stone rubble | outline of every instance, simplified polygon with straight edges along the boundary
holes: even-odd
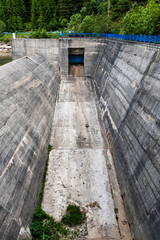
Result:
[[[12,48],[10,44],[6,44],[2,42],[0,42],[0,56],[11,56],[12,52]]]

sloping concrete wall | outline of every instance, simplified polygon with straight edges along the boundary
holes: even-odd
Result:
[[[62,78],[68,78],[68,48],[85,48],[85,77],[92,78],[95,85],[98,99],[101,109],[107,137],[114,159],[118,177],[123,197],[132,231],[136,240],[159,240],[160,232],[160,171],[159,165],[160,163],[160,83],[160,51],[159,47],[144,45],[146,44],[128,43],[123,41],[102,39],[77,39],[79,38],[71,39],[50,40],[40,40],[26,39],[28,40],[17,39],[13,41],[13,58],[16,59],[21,56],[30,55],[33,53],[40,53],[48,59],[52,64],[56,62],[57,70],[59,66]],[[49,42],[50,49],[47,47]]]
[[[153,47],[151,48],[139,45],[130,44],[126,44],[116,41],[108,41],[104,50],[99,64],[95,71],[93,78],[95,82],[97,95],[101,108],[107,136],[113,155],[117,174],[132,232],[134,233],[134,239],[139,240],[159,240],[160,234],[160,143],[160,50]]]
[[[56,98],[59,82],[59,76],[51,64],[41,56],[36,55],[33,57],[25,57],[0,67],[0,111],[1,115],[0,120],[0,193],[0,236],[1,240],[9,240],[24,239],[26,238],[25,231],[30,224],[35,209],[39,198],[39,193],[42,186],[42,180],[47,156],[47,152],[52,124]]]

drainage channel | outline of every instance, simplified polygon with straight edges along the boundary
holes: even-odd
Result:
[[[43,209],[51,216],[53,216],[55,220],[60,221],[65,212],[66,208],[68,204],[77,204],[86,215],[86,222],[87,234],[76,239],[99,239],[118,240],[122,239],[127,240],[131,239],[126,217],[124,211],[117,182],[112,163],[112,159],[105,141],[102,134],[102,130],[99,121],[94,92],[90,80],[85,79],[84,74],[84,66],[80,64],[70,66],[70,79],[61,81],[59,97],[57,101],[53,123],[53,127],[51,135],[51,139],[52,151],[50,152],[48,170],[44,193],[44,197],[42,205]]]

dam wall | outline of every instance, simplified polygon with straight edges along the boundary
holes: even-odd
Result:
[[[97,63],[99,58],[98,57],[101,52],[101,50],[103,46],[102,40],[94,39],[83,38],[73,39],[65,39],[61,38],[63,39],[12,39],[12,54],[13,60],[15,60],[25,56],[33,56],[34,54],[38,54],[43,56],[45,58],[58,70],[60,69],[61,76],[62,80],[68,78],[69,69],[68,65],[69,65],[68,61],[69,49],[84,49],[84,60],[85,72],[85,76],[90,78],[93,76],[93,72],[98,63]],[[97,60],[93,62],[93,58]]]
[[[35,209],[39,200],[39,194],[41,190],[44,170],[48,153],[48,147],[54,112],[55,105],[59,82],[59,74],[47,60],[37,54],[32,57],[25,57],[0,67],[0,111],[1,115],[0,122],[0,188],[1,195],[0,200],[0,235],[1,240],[6,240],[28,239],[28,228],[32,220]]]
[[[13,60],[15,60],[25,56],[32,56],[36,54],[38,54],[42,56],[49,61],[49,63],[53,65],[56,70],[60,69],[59,68],[59,40],[57,39],[12,39],[12,56]]]
[[[36,53],[40,54],[48,60],[57,70],[60,69],[61,79],[68,79],[69,70],[69,62],[68,58],[69,48],[79,49],[84,48],[84,67],[85,77],[92,79],[94,84],[98,102],[101,110],[107,140],[112,153],[124,203],[130,226],[134,240],[159,240],[160,232],[160,135],[160,47],[147,44],[132,43],[110,39],[66,38],[57,40],[53,39],[40,40],[30,39],[18,39],[12,40],[13,47],[12,49],[13,60],[27,55],[29,56]]]
[[[159,184],[160,180],[160,94],[160,52],[157,48],[152,48],[136,44],[126,44],[116,41],[108,41],[101,57],[100,63],[95,70],[93,77],[95,83],[99,104],[102,111],[103,121],[105,126],[106,134],[113,157],[119,182],[131,229],[134,234],[134,239],[139,240],[145,239],[149,240],[153,239],[158,240],[160,235],[160,188]]]

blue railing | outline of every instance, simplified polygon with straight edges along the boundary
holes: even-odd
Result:
[[[121,34],[102,33],[64,33],[60,32],[59,35],[59,37],[99,37],[104,38],[102,37],[109,38],[113,38],[123,40],[133,41],[147,43],[160,44],[160,36],[146,35],[137,35]]]

